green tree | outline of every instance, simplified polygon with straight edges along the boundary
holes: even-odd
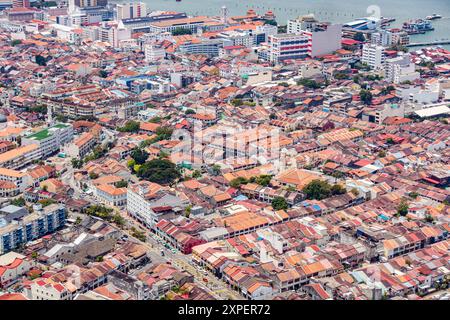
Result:
[[[264,24],[267,25],[271,25],[276,26],[278,25],[276,21],[274,20],[264,20]]]
[[[197,113],[192,109],[187,109],[185,112],[186,115],[193,114]]]
[[[365,42],[366,40],[364,34],[362,32],[358,32],[354,34],[353,39],[354,40],[362,42]]]
[[[161,184],[169,184],[180,178],[181,174],[175,164],[170,161],[166,159],[153,159],[141,165],[137,171],[137,176],[149,181]]]
[[[125,225],[125,219],[118,213],[116,213],[112,216],[111,221],[117,225],[117,226],[122,227]]]
[[[180,27],[181,28],[176,28],[172,31],[172,35],[176,36],[179,35],[183,35],[192,34],[192,31],[189,29],[182,28]]]
[[[131,231],[132,231],[131,235],[141,241],[144,242],[146,241],[146,237],[144,232],[138,230],[133,227]]]
[[[364,89],[360,91],[360,98],[363,103],[367,105],[371,104],[373,98],[372,93],[368,90],[364,90]]]
[[[49,205],[56,203],[56,201],[52,199],[41,199],[43,200],[39,200],[38,203],[39,203],[43,206],[42,207],[50,206]]]
[[[44,57],[40,55],[36,55],[35,58],[36,65],[37,64],[41,66],[46,66],[47,62],[45,58],[46,57]]]
[[[168,140],[171,138],[173,132],[173,128],[166,126],[162,126],[157,128],[155,133],[157,136],[155,141]]]
[[[407,195],[410,195],[408,196],[412,198],[415,199],[420,195],[416,192],[411,192]]]
[[[14,205],[20,207],[25,206],[26,203],[23,197],[21,197],[11,200],[11,205]]]
[[[43,105],[37,105],[35,106],[30,108],[30,112],[32,112],[42,114],[46,114],[47,112],[47,106]]]
[[[192,178],[200,178],[202,175],[200,171],[198,170],[194,170],[192,174]]]
[[[148,159],[149,155],[145,150],[139,148],[135,148],[131,153],[130,155],[131,157],[135,162],[134,164],[144,164],[147,159]]]
[[[386,143],[389,144],[393,144],[396,142],[393,140],[394,139],[390,137],[386,139]]]
[[[276,197],[272,200],[271,204],[274,210],[285,210],[288,208],[288,204],[285,198],[281,197]]]
[[[238,177],[236,178],[231,181],[230,182],[230,186],[234,188],[239,188],[242,184],[246,184],[248,183],[247,179],[246,179],[243,177]]]
[[[162,119],[160,118],[162,117],[156,116],[152,118],[148,121],[151,123],[161,123]]]
[[[301,85],[311,89],[316,89],[320,88],[320,85],[314,80],[304,78],[304,79],[299,80],[297,83],[299,85]]]
[[[18,39],[14,39],[16,40],[12,40],[10,44],[12,47],[16,46],[22,43],[22,41]]]
[[[211,166],[212,173],[215,177],[216,176],[220,175],[221,171],[221,169],[220,165],[216,164],[215,164]]]
[[[235,99],[231,100],[231,103],[232,105],[237,107],[238,106],[244,105],[243,104],[243,103],[242,99]]]
[[[312,199],[321,200],[327,198],[331,195],[331,186],[328,182],[316,179],[306,185],[302,190],[302,192],[306,195],[307,199]]]
[[[98,174],[94,172],[90,172],[89,174],[89,178],[93,180],[98,178],[99,176]]]
[[[407,199],[402,199],[399,204],[397,208],[397,213],[401,216],[406,216],[408,212],[409,208],[408,204],[406,200]]]
[[[330,190],[332,195],[338,195],[346,193],[346,189],[340,185],[338,184],[334,184],[331,188]]]
[[[99,71],[99,76],[102,78],[107,78],[109,74],[108,75],[108,71],[102,69],[102,70]]]
[[[257,183],[259,185],[263,186],[267,186],[269,185],[272,178],[272,176],[270,175],[261,175],[257,177],[256,176],[255,183]]]
[[[119,181],[114,185],[118,188],[126,188],[128,186],[128,182],[124,180],[120,180],[122,181]]]
[[[135,133],[139,131],[140,127],[140,123],[136,121],[132,120],[130,120],[123,126],[125,127],[119,127],[117,130],[120,132],[131,132]]]
[[[185,210],[185,217],[188,218],[189,218],[192,210],[192,208],[190,205],[186,207]]]

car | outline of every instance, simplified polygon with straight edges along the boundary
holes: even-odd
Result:
[[[206,283],[208,283],[208,279],[207,278],[203,278],[203,281]]]

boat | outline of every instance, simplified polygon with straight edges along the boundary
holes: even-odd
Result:
[[[407,21],[409,22],[404,22],[403,25],[402,29],[411,35],[416,34],[423,34],[429,31],[433,31],[434,29],[430,21],[421,19],[416,19],[418,20]]]
[[[426,17],[426,20],[433,20],[440,19],[443,17],[440,15],[435,13],[431,15]]]

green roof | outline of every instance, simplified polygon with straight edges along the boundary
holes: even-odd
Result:
[[[43,140],[47,138],[53,134],[51,129],[58,129],[67,128],[68,126],[67,124],[59,123],[53,126],[42,130],[30,135],[26,136],[26,138],[36,140]]]

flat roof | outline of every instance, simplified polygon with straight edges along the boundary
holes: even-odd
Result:
[[[38,140],[42,140],[47,138],[52,135],[55,130],[56,132],[56,129],[60,129],[69,127],[69,125],[60,123],[58,124],[56,124],[51,127],[47,128],[37,132],[30,135],[26,136],[27,139]]]
[[[415,111],[415,115],[416,114],[420,117],[430,117],[445,114],[450,114],[450,109],[449,107],[445,105],[440,105],[442,106],[437,106]]]

